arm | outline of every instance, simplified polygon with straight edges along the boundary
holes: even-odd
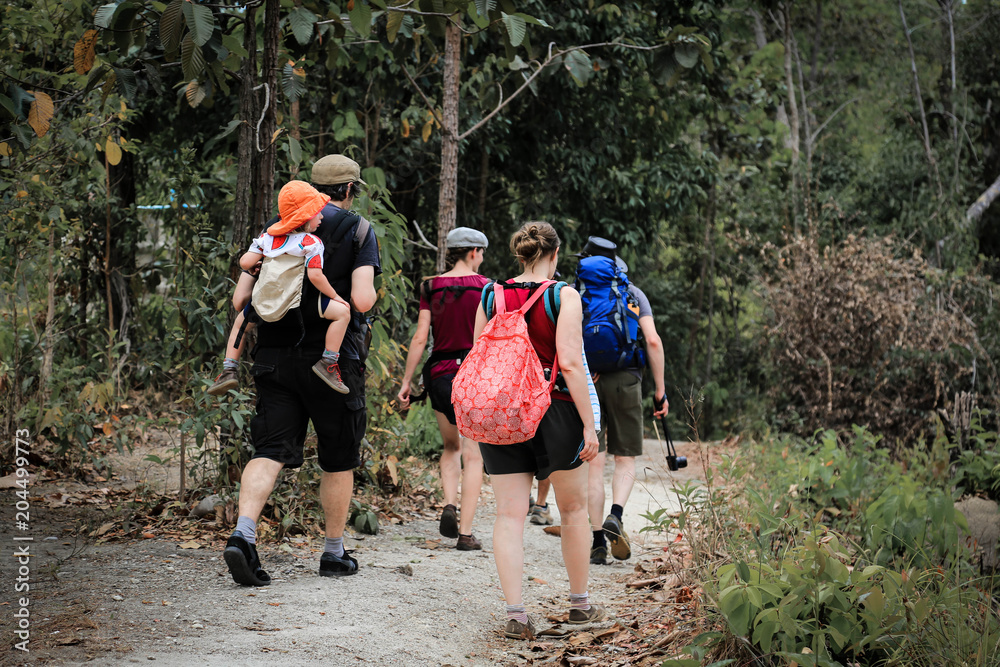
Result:
[[[263,253],[248,251],[241,257],[239,262],[241,269],[248,271],[252,269],[255,265],[263,259]]]
[[[661,417],[669,413],[669,403],[666,399],[665,392],[664,372],[665,368],[665,356],[662,341],[655,328],[652,316],[644,316],[639,319],[639,325],[645,339],[647,357],[655,386],[654,395],[654,417]],[[661,406],[661,397],[663,401]]]
[[[422,356],[428,342],[431,320],[431,310],[424,309],[419,311],[416,331],[411,341],[407,354],[404,374],[401,388],[397,396],[401,406],[405,408],[409,404],[410,386],[413,374]]]
[[[583,461],[589,461],[598,455],[598,442],[583,363],[582,334],[582,306],[579,293],[574,289],[566,285],[560,292],[561,305],[556,326],[556,351],[560,368],[571,396],[584,425],[584,446],[579,458]]]
[[[323,294],[332,299],[337,299],[338,296],[328,279],[324,274],[321,268],[312,267],[307,269],[307,276],[311,283]]]
[[[473,343],[477,340],[488,322],[488,319],[482,306],[482,303],[480,303],[477,310],[474,332]]]
[[[377,298],[377,294],[374,285],[374,267],[369,265],[355,268],[352,273],[351,304],[356,311],[364,313],[371,309],[374,305]]]

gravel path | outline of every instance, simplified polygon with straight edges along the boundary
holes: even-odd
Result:
[[[32,631],[36,648],[26,654],[13,650],[10,619],[16,605],[13,587],[5,584],[0,603],[4,619],[0,664],[224,666],[229,665],[449,665],[470,667],[523,664],[530,658],[528,642],[503,639],[504,604],[492,556],[493,495],[487,483],[474,530],[485,546],[481,552],[459,552],[437,534],[437,516],[427,515],[382,528],[378,536],[348,536],[345,542],[361,563],[358,575],[342,578],[318,578],[319,542],[305,539],[259,545],[262,561],[274,580],[269,587],[250,589],[233,584],[221,556],[223,535],[212,548],[182,549],[174,542],[158,539],[87,547],[82,553],[68,558],[75,547],[73,537],[54,520],[45,523],[52,535],[38,535],[32,578]],[[661,551],[661,543],[650,533],[637,532],[646,523],[640,514],[676,503],[668,488],[679,479],[668,475],[657,441],[649,441],[639,464],[639,480],[626,511],[625,524],[633,539],[633,558],[591,569],[591,598],[605,604],[613,616],[616,602],[630,595],[623,584],[638,560]],[[536,526],[525,524],[525,601],[537,619],[565,611],[568,586],[557,539]],[[11,558],[0,560],[0,581],[13,582]],[[0,518],[9,527],[13,502],[4,502]],[[14,544],[8,534],[2,536],[4,546]],[[606,485],[610,492],[610,468]]]

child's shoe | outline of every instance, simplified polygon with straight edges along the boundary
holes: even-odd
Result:
[[[338,363],[330,364],[321,358],[312,368],[313,372],[337,392],[343,394],[347,394],[351,391],[342,380]]]
[[[232,389],[238,389],[239,385],[237,369],[224,369],[222,373],[217,377],[215,382],[207,391],[208,395],[219,396],[224,395]]]

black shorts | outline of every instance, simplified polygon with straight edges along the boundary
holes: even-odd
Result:
[[[341,472],[360,466],[360,443],[365,433],[367,414],[365,396],[365,368],[360,362],[340,357],[341,378],[351,391],[346,395],[336,392],[312,371],[312,367],[322,354],[322,350],[305,350],[297,348],[259,348],[251,372],[255,379],[257,391],[256,413],[250,424],[254,458],[264,458],[283,463],[286,468],[296,468],[303,464],[303,448],[310,419],[317,434],[317,447],[319,466],[325,472]]]
[[[574,469],[582,465],[579,454],[583,446],[583,423],[573,402],[553,399],[532,439],[523,443],[507,445],[496,445],[479,443],[486,472],[491,475],[530,472],[539,480],[547,479],[551,472]]]
[[[456,419],[454,408],[451,401],[452,389],[452,385],[456,374],[452,373],[432,379],[428,391],[428,395],[431,405],[434,410],[443,414],[451,425],[456,425]]]

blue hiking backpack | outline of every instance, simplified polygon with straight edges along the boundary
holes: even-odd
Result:
[[[627,274],[620,270],[613,259],[598,255],[593,255],[580,259],[575,285],[581,296],[583,311],[583,342],[590,370],[595,373],[609,372],[633,368],[642,369],[645,365],[645,351],[639,337],[638,304],[628,290],[629,284]]]

